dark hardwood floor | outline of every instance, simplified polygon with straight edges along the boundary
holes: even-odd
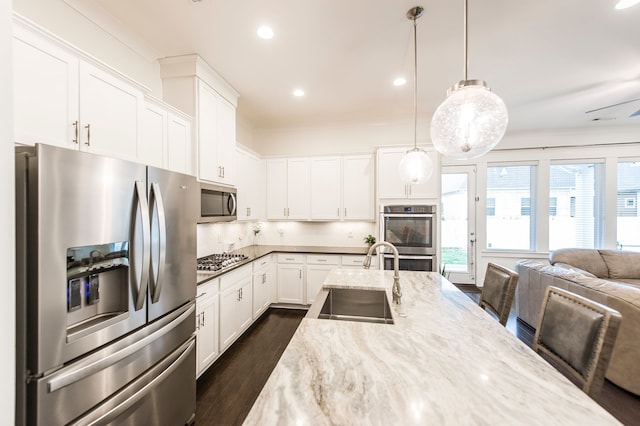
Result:
[[[305,314],[305,310],[281,309],[270,309],[260,318],[197,380],[196,425],[241,425],[269,376]]]
[[[278,309],[270,309],[242,336],[198,379],[197,390],[196,425],[238,425],[242,423],[299,324],[306,313],[304,310]],[[609,382],[605,381],[599,403],[626,426],[640,426],[640,397],[629,393]],[[533,340],[534,330],[525,323],[521,322],[512,313],[507,324],[507,329],[530,347]],[[478,297],[477,292],[465,291],[468,296],[477,301]]]

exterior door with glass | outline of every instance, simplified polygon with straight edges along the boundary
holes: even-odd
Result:
[[[475,254],[476,228],[475,201],[476,197],[476,170],[474,166],[442,166],[441,185],[441,241],[440,272],[452,282],[458,284],[476,284],[475,280],[476,274],[475,268],[476,264]]]

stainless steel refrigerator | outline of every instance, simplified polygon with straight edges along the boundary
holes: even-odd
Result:
[[[46,145],[16,148],[17,314],[17,414],[18,424],[56,425],[69,424],[181,425],[193,422],[195,410],[195,350],[196,232],[198,187],[194,177],[134,163]]]

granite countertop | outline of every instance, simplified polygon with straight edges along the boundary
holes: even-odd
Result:
[[[239,262],[228,268],[214,273],[197,273],[197,284],[202,284],[210,280],[220,276],[234,269],[244,265],[266,255],[279,252],[284,253],[319,254],[325,254],[366,255],[368,248],[363,246],[357,247],[318,246],[297,246],[275,245],[252,245],[229,252],[232,254],[245,254],[248,258],[244,262]]]
[[[454,425],[583,424],[611,425],[620,423],[455,287],[437,273],[401,271],[402,309],[406,317],[399,316],[398,305],[393,305],[395,325],[304,318],[245,420],[245,425],[276,424],[281,425],[412,424]],[[333,269],[325,281],[325,288],[385,288],[389,297],[393,271]]]

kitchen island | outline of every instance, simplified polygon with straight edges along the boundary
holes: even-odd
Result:
[[[480,308],[458,289],[437,273],[400,271],[402,306],[392,305],[394,324],[384,324],[304,318],[246,419],[245,425],[402,424],[464,425],[543,424],[582,425],[586,424],[611,425],[620,423]],[[390,300],[393,271],[334,269],[327,278],[323,288],[385,289]]]

